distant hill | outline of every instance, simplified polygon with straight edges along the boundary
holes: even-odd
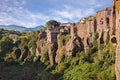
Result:
[[[11,30],[23,32],[29,32],[39,30],[43,28],[44,26],[41,25],[33,28],[27,28],[23,26],[13,25],[0,25],[0,29],[1,28],[8,30]]]

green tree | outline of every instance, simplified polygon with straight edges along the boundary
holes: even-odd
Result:
[[[13,40],[8,37],[3,37],[1,41],[0,39],[0,53],[4,54],[5,56],[5,53],[12,51],[13,45]]]
[[[53,28],[52,27],[52,25],[59,25],[59,22],[58,22],[54,20],[50,20],[46,22],[46,27],[49,29]]]

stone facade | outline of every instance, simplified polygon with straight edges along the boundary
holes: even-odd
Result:
[[[55,64],[55,60],[56,52],[58,47],[57,40],[57,36],[59,32],[58,30],[48,30],[46,31],[47,33],[47,40],[48,48],[48,52],[50,63],[51,65]]]
[[[48,30],[46,31],[47,33],[47,41],[48,43],[57,42],[57,36],[59,32],[60,31],[52,30]]]
[[[76,23],[74,26],[71,26],[71,36],[73,36],[78,35],[81,39],[84,45],[84,49],[86,50],[87,49],[89,44],[93,41],[94,33],[95,33],[97,28],[96,23],[96,18],[93,16],[91,16],[87,18],[83,18],[79,21],[81,22]]]
[[[76,34],[81,38],[84,45],[84,49],[87,49],[88,43],[87,45],[88,34],[89,36],[88,29],[88,25],[85,19],[83,24],[83,21],[82,23],[80,22],[75,25],[76,27],[76,31],[74,31],[78,33]]]
[[[63,27],[61,26],[65,27],[69,27],[73,24],[71,23],[61,23],[60,26]]]
[[[101,42],[99,43],[106,43],[107,39],[109,39],[110,35],[109,37],[109,32],[110,30],[109,31],[110,27],[111,11],[111,8],[108,8],[104,9],[100,11],[98,11],[96,15],[97,27],[97,31],[99,34],[99,40],[97,40]]]
[[[111,18],[111,12],[112,12],[111,8],[106,8],[102,10],[97,12],[95,16],[91,16],[87,18],[83,18],[79,21],[81,22],[76,23],[74,27],[71,27],[71,35],[72,37],[75,33],[75,31],[77,35],[81,38],[84,45],[84,49],[86,50],[87,49],[89,44],[92,42],[93,42],[94,38],[93,40],[94,36],[94,33],[97,32],[99,33],[99,37],[98,41],[101,43],[106,43],[109,38],[110,38],[109,34],[110,34]]]

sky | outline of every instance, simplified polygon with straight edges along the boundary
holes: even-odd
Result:
[[[78,22],[82,17],[86,17],[90,16],[95,15],[96,11],[98,11],[107,7],[111,7],[112,5],[112,1],[114,0],[0,0],[0,25],[18,25],[28,27],[35,27],[41,25],[45,25],[45,23],[49,20],[55,20],[61,22],[72,22],[70,23]]]

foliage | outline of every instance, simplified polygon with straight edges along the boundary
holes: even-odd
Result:
[[[114,56],[115,56],[114,54],[115,50],[112,44],[111,43],[110,41],[106,48],[104,46],[104,52],[102,48],[98,49],[94,49],[96,50],[92,49],[94,48],[94,46],[90,48],[85,52],[83,52],[79,53],[76,57],[71,59],[71,62],[68,63],[71,63],[71,66],[63,72],[65,73],[63,75],[60,79],[59,77],[59,80],[115,80],[115,76],[114,63],[115,63],[114,60],[115,60]]]
[[[0,41],[0,55],[3,56],[5,55],[5,53],[12,51],[13,45],[13,40],[8,37],[3,37]]]
[[[58,22],[54,20],[48,20],[50,21],[46,22],[46,25],[48,29],[51,29],[53,25],[59,25],[59,22]]]
[[[115,10],[117,13],[120,9],[120,1],[118,0],[119,1],[116,0],[115,3]]]
[[[89,48],[85,51],[79,52],[74,56],[68,56],[66,53],[65,46],[69,39],[71,38],[69,34],[64,34],[60,33],[57,39],[58,39],[59,51],[58,49],[59,55],[58,64],[52,65],[52,67],[49,63],[48,48],[48,44],[45,42],[47,41],[46,39],[40,40],[42,41],[38,40],[37,39],[39,32],[39,31],[28,33],[21,33],[19,36],[17,32],[14,33],[17,34],[20,39],[19,39],[15,42],[8,36],[6,36],[12,32],[8,33],[8,31],[4,31],[0,31],[1,35],[0,36],[0,59],[0,69],[0,79],[3,80],[18,80],[16,79],[25,80],[115,80],[115,69],[114,71],[115,63],[115,48],[110,41],[105,45],[103,44],[98,44],[97,40],[98,38],[98,33],[95,33],[94,40],[89,46]],[[35,53],[36,47],[40,47],[41,45],[45,48],[43,52],[41,52],[39,56],[35,56]],[[31,50],[29,49],[32,49],[32,51],[31,54],[29,53]],[[22,58],[24,58],[23,60],[19,60]],[[34,39],[33,37],[34,35]]]
[[[94,40],[97,40],[99,36],[98,32],[95,32],[94,35]]]

